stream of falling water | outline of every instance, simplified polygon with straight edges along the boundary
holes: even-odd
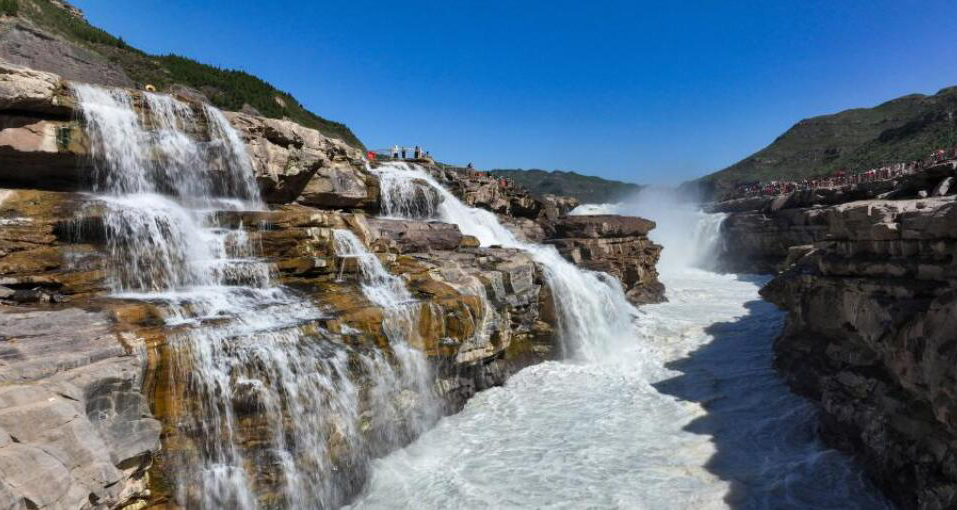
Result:
[[[173,408],[167,418],[180,439],[164,446],[176,504],[196,508],[335,508],[360,486],[367,462],[420,434],[434,416],[425,357],[410,347],[399,324],[410,306],[408,292],[365,252],[356,238],[339,233],[350,251],[342,255],[360,257],[364,292],[372,303],[394,310],[394,353],[348,346],[316,323],[324,314],[307,299],[276,283],[272,266],[262,258],[243,226],[217,222],[220,211],[264,210],[244,145],[223,114],[209,105],[198,110],[167,95],[147,93],[137,97],[128,91],[78,84],[72,86],[92,145],[94,195],[85,215],[101,219],[111,255],[114,296],[158,304],[166,315]]]
[[[462,233],[475,236],[483,246],[498,245],[527,251],[543,270],[554,300],[559,322],[559,336],[564,357],[591,360],[613,355],[621,342],[627,342],[634,337],[632,317],[638,312],[627,300],[618,280],[604,273],[585,271],[565,260],[554,247],[520,241],[514,234],[502,225],[494,214],[488,211],[466,206],[429,174],[419,167],[402,163],[386,163],[373,170],[380,178],[383,213],[387,216],[407,218],[433,217],[458,226]],[[422,189],[425,185],[437,194],[438,201]]]
[[[444,419],[409,446],[375,462],[371,480],[351,509],[422,509],[595,508],[642,509],[875,509],[892,508],[845,455],[825,447],[816,437],[816,411],[809,402],[792,394],[771,367],[771,341],[781,328],[782,314],[757,295],[764,277],[721,275],[694,268],[717,241],[721,217],[705,215],[677,205],[674,201],[648,196],[641,203],[602,207],[599,212],[643,215],[659,221],[654,238],[665,246],[664,259],[674,255],[675,261],[661,265],[669,303],[641,307],[628,327],[612,331],[613,335],[585,339],[608,347],[591,347],[586,352],[608,354],[573,362],[549,362],[523,369],[502,387],[487,390],[472,398],[461,413]],[[513,244],[515,239],[500,232],[489,213],[469,209],[448,193],[441,193],[442,202],[428,204],[442,220],[454,222],[486,244]],[[417,182],[440,187],[434,179],[415,168],[392,166],[379,169],[384,197],[412,193]],[[387,214],[406,216],[402,208],[422,200],[390,203]],[[598,323],[606,319],[600,314],[587,319]],[[551,261],[536,254],[540,264]],[[609,330],[601,327],[589,331],[603,333]]]

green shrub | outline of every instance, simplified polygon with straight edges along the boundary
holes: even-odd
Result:
[[[0,15],[16,16],[18,14],[19,8],[18,0],[0,0]]]

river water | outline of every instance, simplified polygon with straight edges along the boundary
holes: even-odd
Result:
[[[173,400],[190,403],[167,418],[191,447],[166,449],[177,505],[200,508],[335,508],[349,496],[370,461],[373,473],[354,508],[881,508],[884,504],[845,456],[825,448],[814,435],[815,414],[811,404],[790,394],[770,367],[772,339],[781,326],[781,314],[758,298],[759,279],[721,276],[695,269],[715,239],[720,219],[647,199],[595,210],[659,218],[658,240],[667,247],[662,266],[670,303],[636,309],[627,303],[617,279],[575,268],[551,247],[520,241],[489,212],[467,207],[421,168],[393,165],[378,167],[386,215],[437,219],[455,224],[485,245],[501,245],[526,251],[541,267],[555,301],[564,362],[545,363],[519,372],[505,386],[478,394],[461,413],[444,419],[406,448],[373,460],[429,427],[435,416],[426,359],[407,342],[418,307],[401,280],[391,275],[352,232],[333,232],[338,257],[358,259],[358,283],[368,300],[386,309],[384,324],[395,361],[376,350],[355,348],[315,324],[324,311],[282,285],[245,230],[218,221],[217,211],[264,210],[242,142],[221,112],[207,106],[198,111],[168,95],[145,94],[139,111],[130,92],[75,84],[74,90],[92,145],[95,169],[89,216],[100,221],[114,264],[111,281],[115,296],[158,304],[170,329],[171,387],[182,393]],[[423,185],[433,189],[437,200],[416,211]],[[251,427],[249,409],[265,410]]]
[[[848,457],[823,445],[815,434],[816,411],[808,401],[792,394],[771,367],[773,339],[780,329],[784,315],[757,295],[765,277],[722,275],[691,268],[708,244],[700,235],[715,236],[718,218],[687,212],[660,219],[657,240],[676,255],[661,267],[669,303],[643,306],[634,318],[637,334],[613,343],[614,348],[603,356],[537,365],[517,373],[505,386],[484,391],[471,399],[461,413],[445,418],[411,445],[374,462],[372,477],[351,509],[544,508],[700,509],[721,508],[761,509],[812,508],[849,509],[891,508]],[[655,210],[625,204],[596,212],[641,213],[655,218]]]

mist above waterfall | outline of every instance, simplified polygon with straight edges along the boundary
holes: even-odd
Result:
[[[714,508],[770,509],[786,508],[885,509],[889,506],[847,457],[824,446],[815,435],[816,412],[810,403],[790,393],[771,365],[771,342],[779,330],[782,314],[756,294],[762,280],[702,271],[715,247],[722,216],[702,213],[670,190],[648,189],[621,203],[581,206],[575,214],[636,214],[658,222],[651,238],[664,246],[662,278],[667,287],[668,303],[647,305],[627,317],[628,325],[615,321],[615,309],[589,316],[587,307],[559,310],[575,315],[565,320],[597,323],[593,338],[571,340],[602,345],[604,356],[578,357],[578,363],[548,362],[524,369],[499,388],[489,389],[473,398],[461,413],[444,419],[409,446],[375,462],[371,481],[352,509],[537,508],[632,508],[663,509]],[[467,207],[441,190],[441,184],[417,168],[393,165],[378,168],[383,183],[400,182],[411,189],[413,179],[437,188],[444,198],[435,215],[483,241],[528,250],[545,269],[549,284],[586,299],[602,291],[600,275],[590,274],[584,288],[573,285],[580,278],[535,246],[515,241],[490,212]],[[600,303],[615,303],[618,294],[610,290]],[[556,296],[556,307],[580,306]]]
[[[575,215],[612,214],[643,217],[656,222],[656,227],[649,234],[650,238],[664,247],[657,267],[664,272],[672,272],[689,268],[710,268],[713,256],[720,240],[720,228],[725,215],[704,213],[691,201],[679,191],[671,188],[647,187],[617,203],[603,204],[583,204],[570,213]]]

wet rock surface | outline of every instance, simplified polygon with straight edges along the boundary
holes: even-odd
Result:
[[[188,378],[175,372],[179,347],[170,344],[184,326],[170,326],[159,303],[121,298],[111,290],[125,263],[107,241],[105,203],[89,192],[94,183],[89,144],[67,83],[60,76],[0,63],[0,505],[33,508],[107,508],[172,503],[176,462],[189,458],[203,432],[182,427],[177,417],[198,403],[188,401]],[[562,356],[556,337],[557,316],[541,268],[522,250],[480,246],[476,238],[462,234],[456,226],[435,221],[376,219],[380,207],[379,184],[356,149],[290,122],[230,112],[225,114],[246,146],[260,190],[270,208],[260,211],[210,211],[209,221],[224,229],[241,229],[258,252],[252,255],[268,262],[276,280],[322,311],[322,316],[295,325],[316,342],[340,342],[358,351],[375,350],[394,357],[383,310],[364,294],[356,258],[338,255],[334,241],[336,229],[352,231],[392,275],[399,276],[413,297],[412,346],[424,352],[433,371],[432,385],[445,413],[455,412],[477,391],[500,384],[522,367]],[[565,217],[578,202],[562,197],[537,198],[487,177],[433,165],[427,169],[472,205],[491,210],[540,241],[548,238],[570,261],[618,276],[634,302],[651,302],[662,294],[654,269],[660,248],[646,239],[651,221],[603,216],[595,222]],[[267,412],[253,387],[227,403],[237,409],[242,446],[268,457]],[[194,93],[179,97],[198,120],[189,135],[209,143],[207,115]],[[343,460],[342,486],[353,492],[361,488],[364,472]],[[268,488],[277,482],[263,467],[254,483]],[[423,188],[421,203],[435,207],[440,199]],[[145,108],[143,93],[130,92],[135,109]],[[382,424],[372,422],[364,433],[374,437]],[[344,459],[346,445],[329,446]]]
[[[611,274],[619,278],[630,301],[635,304],[659,303],[665,300],[665,287],[659,282],[656,267],[662,247],[649,240],[647,235],[655,226],[654,222],[641,218],[610,215],[593,215],[589,216],[566,216],[544,224],[546,235],[544,242],[555,246],[565,258],[584,268]]]

